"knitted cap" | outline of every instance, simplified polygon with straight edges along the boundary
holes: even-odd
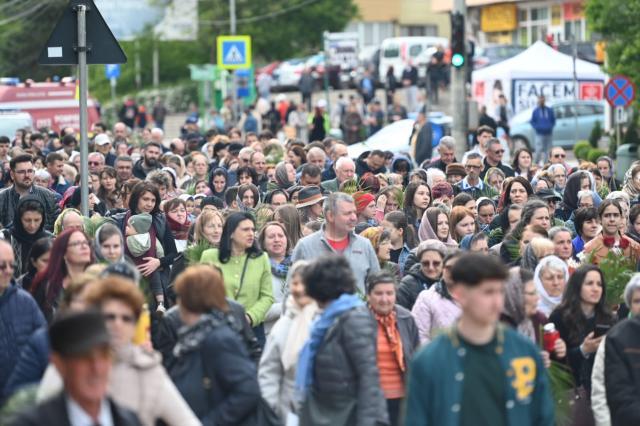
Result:
[[[354,200],[357,212],[359,215],[373,200],[374,202],[375,198],[372,194],[365,192],[357,192],[352,195]]]
[[[152,222],[152,216],[148,213],[142,213],[131,216],[128,221],[128,225],[132,226],[138,233],[144,233],[148,232],[151,226]]]
[[[453,189],[451,185],[447,182],[438,182],[438,183],[434,185],[431,189],[433,199],[437,199],[442,197],[443,196],[447,195],[450,197],[454,196],[453,195]]]
[[[455,175],[462,176],[466,176],[466,172],[464,167],[462,164],[458,163],[451,163],[447,165],[446,170],[446,175],[448,176]]]

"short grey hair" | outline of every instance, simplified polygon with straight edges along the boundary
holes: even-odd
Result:
[[[102,153],[98,152],[90,152],[87,158],[99,158],[102,163],[106,162],[105,161],[105,157]]]
[[[594,198],[591,190],[581,190],[577,193],[577,197],[578,203],[583,197],[587,197],[588,196]]]
[[[565,175],[565,176],[567,175],[567,171],[565,167],[561,164],[556,164],[558,163],[551,165],[548,170],[549,170],[549,172],[553,174],[556,170],[561,170]]]
[[[310,156],[314,157],[316,156],[321,157],[326,159],[326,154],[324,150],[318,147],[312,147],[307,153],[307,158],[311,157]]]
[[[157,186],[163,185],[168,189],[172,187],[170,179],[168,175],[164,171],[160,170],[154,170],[147,175],[145,181],[149,182]]]
[[[36,171],[34,176],[39,179],[42,179],[51,180],[51,174],[45,169],[41,169]]]
[[[355,164],[353,160],[351,158],[347,157],[341,157],[336,161],[335,168],[337,170],[343,166],[344,164],[348,162],[354,165],[355,167]]]
[[[497,138],[496,139],[495,137],[488,140],[486,146],[488,147],[492,145],[502,145],[501,141]]]
[[[556,237],[555,236],[562,232],[567,232],[571,237],[572,233],[567,227],[563,226],[554,226],[548,231],[549,239],[552,240]]]
[[[626,192],[622,191],[613,191],[607,195],[606,199],[619,200],[625,201],[628,207],[630,204],[630,197]]]
[[[640,290],[640,273],[635,273],[631,278],[627,284],[624,291],[623,297],[626,304],[629,309],[631,309],[631,305],[633,294],[638,290]]]
[[[440,139],[439,143],[439,147],[444,147],[450,149],[455,149],[455,143],[456,143],[455,139],[451,136],[444,136]]]
[[[323,214],[326,219],[328,212],[335,212],[337,209],[338,202],[345,202],[354,203],[354,199],[351,195],[341,192],[334,192],[329,195],[324,202],[323,207]]]
[[[294,262],[289,271],[289,276],[292,278],[297,275],[303,273],[304,269],[310,265],[312,261],[304,260],[299,260],[295,262]]]
[[[437,168],[430,168],[426,170],[427,178],[427,183],[431,189],[432,186],[433,188],[433,181],[435,177],[439,176],[445,179],[446,181],[446,174],[441,170]]]
[[[466,155],[465,162],[465,164],[467,164],[469,160],[475,159],[479,159],[482,160],[482,158],[483,158],[481,154],[476,152],[470,152],[470,153]]]

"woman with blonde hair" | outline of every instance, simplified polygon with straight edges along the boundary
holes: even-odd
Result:
[[[196,220],[194,228],[194,242],[197,244],[205,244],[209,245],[209,248],[215,248],[219,246],[221,236],[224,223],[224,218],[221,212],[217,210],[207,209],[200,214]]]

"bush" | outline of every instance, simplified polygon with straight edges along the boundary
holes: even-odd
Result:
[[[640,138],[638,134],[638,111],[634,109],[631,120],[622,138],[622,144],[640,144]]]
[[[595,148],[591,148],[588,152],[587,158],[586,159],[592,163],[596,163],[596,162],[599,157],[607,155],[607,152],[603,150]]]
[[[578,160],[586,160],[588,157],[588,152],[592,149],[593,149],[589,142],[587,141],[579,141],[574,145],[573,150],[574,154]]]
[[[598,143],[603,133],[601,125],[599,121],[596,121],[596,122],[592,129],[589,139],[590,146],[593,148],[597,148],[598,147]]]

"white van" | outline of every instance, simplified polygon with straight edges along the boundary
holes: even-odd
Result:
[[[439,45],[447,49],[449,45],[449,39],[444,37],[420,37],[400,37],[388,38],[383,41],[381,46],[379,68],[380,81],[384,81],[389,66],[394,66],[394,74],[399,83],[405,66],[411,61],[418,69],[418,74],[420,79],[424,79],[426,75],[426,67],[431,58],[432,54],[436,52]]]

